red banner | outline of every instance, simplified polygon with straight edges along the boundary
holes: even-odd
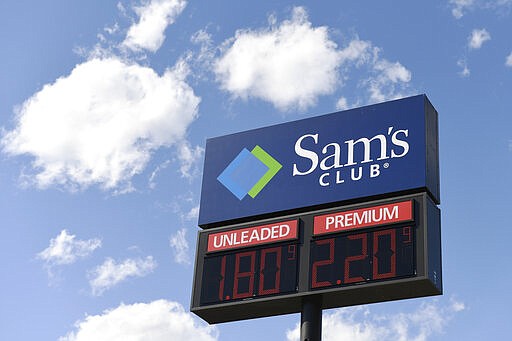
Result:
[[[314,235],[319,235],[344,231],[373,226],[385,225],[395,223],[413,221],[413,209],[412,200],[407,201],[347,211],[331,213],[324,215],[314,217]]]
[[[208,245],[207,252],[213,252],[246,247],[294,239],[298,239],[298,227],[297,220],[292,220],[290,221],[278,222],[267,225],[256,226],[214,233],[208,235]]]

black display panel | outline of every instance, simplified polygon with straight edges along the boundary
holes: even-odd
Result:
[[[319,238],[311,241],[310,272],[310,290],[338,287],[408,277],[416,275],[415,248],[415,228],[410,226],[372,230],[364,232],[337,234],[328,238]]]
[[[289,243],[280,246],[246,249],[209,255],[205,258],[202,276],[202,286],[200,304],[205,305],[235,301],[252,298],[298,292],[298,270],[299,248],[296,243]]]
[[[440,210],[428,193],[418,193],[294,214],[274,219],[266,219],[247,224],[243,223],[201,231],[198,235],[197,253],[191,307],[191,311],[210,323],[218,323],[301,312],[304,299],[314,297],[321,301],[322,309],[326,309],[442,294],[441,227]],[[374,225],[355,224],[371,214],[377,214],[382,207],[388,207],[390,220]],[[343,217],[344,229],[337,222],[338,217]],[[273,235],[275,231],[276,242],[267,242]],[[321,225],[322,221],[326,224],[323,229],[314,229]],[[281,240],[281,231],[289,240]],[[291,228],[274,229],[285,225]],[[333,218],[336,225],[330,224]]]

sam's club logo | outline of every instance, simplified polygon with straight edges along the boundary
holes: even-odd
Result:
[[[257,145],[250,151],[244,148],[218,177],[217,180],[219,181],[241,201],[248,193],[254,199],[265,186],[266,186],[282,167],[282,165],[259,146]]]

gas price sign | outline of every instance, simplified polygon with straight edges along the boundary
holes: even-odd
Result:
[[[217,323],[300,312],[305,316],[307,311],[442,294],[440,200],[438,114],[426,95],[422,94],[387,102],[211,138],[206,141],[200,207],[198,221],[199,228],[191,306],[191,311],[210,323]]]
[[[303,298],[312,295],[321,298],[323,308],[329,308],[441,294],[442,290],[441,271],[440,211],[427,193],[420,193],[321,210],[274,219],[215,228],[199,232],[194,284],[191,310],[210,323],[214,323],[299,312]]]
[[[374,226],[402,222],[411,222],[413,215],[413,200],[355,210],[339,212],[314,217],[314,235],[319,236],[329,234],[328,238],[316,239],[311,242],[310,272],[311,276],[311,289],[331,287],[361,283],[365,283],[392,278],[396,278],[413,276],[415,272],[414,247],[414,236],[415,230],[411,225],[382,229],[374,229],[362,232],[358,230],[368,226]],[[338,233],[329,235],[337,231],[357,231],[349,233]]]
[[[297,282],[298,248],[297,241],[297,220],[266,225],[209,234],[207,250],[212,253],[205,257],[202,276],[203,283],[201,293],[200,304],[207,304],[219,303],[286,293],[297,292]],[[260,246],[273,242],[286,241],[286,242],[268,246]],[[237,249],[233,252],[217,252],[217,251]]]
[[[409,226],[368,232],[342,235],[314,241],[311,247],[311,289],[313,289],[372,282],[387,279],[413,276],[415,271],[414,253],[413,246],[414,230]]]

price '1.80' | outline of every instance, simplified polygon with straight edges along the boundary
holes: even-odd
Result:
[[[279,246],[247,250],[239,250],[206,257],[204,263],[202,281],[201,304],[212,304],[224,302],[292,292],[297,290],[298,245],[294,243]]]

